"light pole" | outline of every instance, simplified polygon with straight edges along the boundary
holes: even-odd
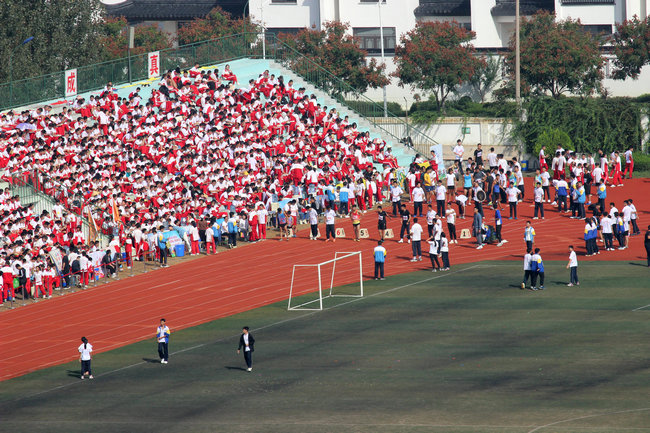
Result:
[[[380,37],[381,55],[382,63],[385,67],[385,56],[384,43],[383,30],[382,21],[381,8],[382,0],[378,0],[377,4],[378,4],[379,23]],[[383,97],[384,113],[384,117],[386,118],[388,117],[387,104],[387,100],[386,87],[384,84],[383,89]]]
[[[515,97],[518,111],[521,107],[521,96],[520,89],[521,85],[520,70],[520,0],[516,0],[515,3],[515,52]]]
[[[32,36],[30,36],[10,51],[9,58],[9,72],[10,94],[10,103],[13,103],[13,52],[22,46],[32,41],[35,38]]]

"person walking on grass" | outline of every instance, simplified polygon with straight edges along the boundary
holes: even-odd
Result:
[[[544,266],[543,261],[540,254],[540,248],[536,248],[532,257],[532,263],[531,267],[532,275],[532,281],[531,290],[544,290]],[[539,288],[537,285],[537,280],[539,277]]]
[[[412,241],[412,245],[413,257],[411,262],[420,261],[422,260],[421,243],[422,236],[423,230],[422,226],[418,222],[418,218],[413,218],[413,224],[410,229],[410,233]]]
[[[253,336],[249,331],[249,327],[245,325],[242,329],[242,333],[240,337],[239,345],[237,351],[238,355],[243,348],[244,357],[247,367],[247,371],[250,372],[252,371],[252,353],[254,350],[254,346],[255,340]]]
[[[481,214],[477,208],[474,208],[474,213],[473,222],[472,226],[473,234],[476,238],[478,244],[477,249],[483,249],[482,234],[482,224],[483,222]]]
[[[159,328],[158,326],[157,330],[158,353],[161,360],[161,364],[168,364],[168,347],[170,332],[169,328],[167,327],[165,319],[161,317]]]
[[[373,253],[375,266],[374,271],[374,279],[377,280],[379,279],[384,280],[384,272],[385,260],[387,253],[386,249],[383,246],[383,240],[380,240],[375,248],[374,247]]]
[[[647,261],[647,266],[650,267],[650,225],[648,225],[647,230],[644,237],[644,246],[646,251]]]
[[[570,282],[567,286],[572,287],[570,286],[579,285],[578,277],[577,272],[578,265],[577,256],[574,249],[574,245],[569,245],[569,261],[567,264],[566,268],[570,270]]]
[[[523,280],[521,284],[521,289],[524,290],[529,278],[530,278],[532,284],[532,270],[531,272],[532,266],[532,250],[528,248],[524,256],[524,262],[523,266],[524,270],[524,275]]]
[[[354,241],[359,242],[360,240],[360,229],[361,217],[361,213],[356,205],[353,205],[350,214],[350,218],[352,223],[354,235]]]
[[[526,224],[524,232],[524,238],[526,245],[527,250],[533,248],[534,239],[536,234],[535,230],[532,226],[531,221],[527,221]]]
[[[94,379],[91,368],[91,354],[93,349],[87,338],[85,336],[81,338],[82,343],[79,347],[78,350],[80,354],[81,368],[81,374],[80,378],[83,380],[87,375],[89,379]]]

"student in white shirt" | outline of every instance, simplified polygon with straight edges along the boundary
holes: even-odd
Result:
[[[80,354],[81,368],[81,374],[80,378],[83,380],[87,375],[90,380],[94,378],[92,374],[91,367],[91,354],[93,350],[92,345],[88,341],[86,337],[81,337],[82,344],[77,348]]]
[[[421,254],[421,242],[423,230],[422,226],[418,223],[418,219],[416,216],[413,220],[413,224],[410,229],[411,238],[412,244],[413,258],[410,262],[421,261],[422,259]]]
[[[577,256],[574,250],[573,245],[569,245],[569,261],[566,267],[568,269],[570,269],[570,282],[567,286],[579,285],[577,270],[578,265]]]
[[[413,214],[416,216],[423,217],[423,204],[425,193],[421,186],[421,182],[417,182],[414,189],[412,190],[412,194],[414,205],[414,210]]]
[[[446,216],[447,226],[449,233],[449,243],[458,243],[457,240],[455,225],[456,213],[453,208],[451,202],[447,204],[447,208],[445,214]]]
[[[240,353],[241,349],[243,349],[244,358],[247,365],[247,371],[250,372],[252,371],[252,353],[254,350],[254,346],[255,340],[253,336],[249,331],[249,327],[245,325],[242,329],[242,333],[240,337],[239,345],[236,353]]]
[[[336,213],[328,203],[327,209],[325,213],[326,231],[326,242],[330,242],[330,236],[332,237],[331,241],[334,242],[336,241],[335,227],[335,223]]]

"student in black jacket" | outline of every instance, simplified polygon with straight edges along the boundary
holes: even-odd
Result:
[[[252,353],[254,349],[255,338],[249,332],[249,327],[245,325],[242,329],[242,334],[241,334],[238,348],[237,353],[240,353],[240,351],[243,347],[244,352],[244,356],[247,366],[247,371],[250,372],[252,371]]]

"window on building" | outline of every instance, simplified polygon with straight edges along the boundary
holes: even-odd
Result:
[[[271,3],[274,4],[297,4],[297,0],[271,0]]]
[[[287,34],[296,34],[300,32],[302,30],[304,30],[304,28],[267,28],[266,31],[267,34],[271,34],[276,36],[282,33]]]
[[[353,28],[353,35],[358,38],[360,47],[372,56],[381,55],[381,45],[380,30],[377,26],[376,28]],[[384,51],[385,55],[394,55],[396,43],[396,29],[393,27],[383,27],[384,47]]]
[[[360,0],[361,3],[378,3],[379,0]],[[386,3],[386,0],[382,0],[382,3]]]
[[[583,29],[595,36],[612,36],[612,24],[607,24],[605,25],[582,25]]]

